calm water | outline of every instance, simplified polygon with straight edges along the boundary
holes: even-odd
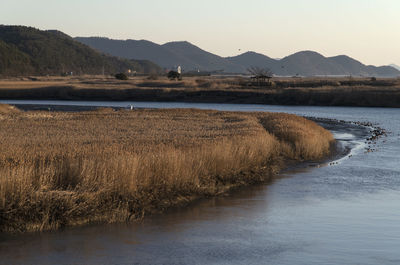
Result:
[[[353,156],[340,159],[338,164],[286,173],[272,183],[244,189],[228,196],[201,201],[186,209],[172,210],[163,215],[154,216],[136,224],[123,225],[94,226],[83,228],[75,228],[59,232],[8,237],[0,236],[0,264],[308,264],[400,264],[400,109],[325,107],[299,107],[242,105],[116,102],[82,102],[86,104],[127,107],[132,104],[136,107],[193,108],[246,111],[263,111],[286,112],[304,115],[352,121],[369,121],[390,131],[388,137],[380,139],[376,146],[377,152],[365,153],[362,132],[338,129],[333,133],[346,145],[353,147]],[[47,102],[43,104],[67,104],[64,102]]]

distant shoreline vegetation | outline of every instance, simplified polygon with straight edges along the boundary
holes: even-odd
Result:
[[[0,80],[0,99],[55,100],[70,100],[131,101],[217,103],[235,103],[285,105],[338,106],[381,107],[400,107],[400,79],[360,78],[273,78],[269,81],[263,81],[241,77],[220,77],[206,76],[188,77],[184,75],[182,80],[168,80],[166,76],[152,75],[148,77],[144,76],[130,77],[129,80],[118,80],[114,77],[94,76],[68,77],[41,77],[19,78]]]

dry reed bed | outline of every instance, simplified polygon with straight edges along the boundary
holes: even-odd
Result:
[[[191,110],[155,110],[117,111],[106,109],[96,111],[75,113],[47,112],[22,112],[0,104],[0,231],[17,232],[57,229],[66,226],[100,222],[118,222],[140,218],[148,214],[161,211],[170,206],[188,202],[198,197],[216,195],[238,186],[267,180],[282,167],[284,159],[304,160],[321,158],[327,154],[333,139],[331,134],[311,121],[293,115],[265,113],[243,113]]]
[[[171,81],[164,77],[158,77],[157,81],[144,77],[135,77],[123,82],[111,77],[89,76],[81,76],[79,77],[38,77],[36,81],[24,79],[0,79],[0,99],[51,99],[74,100],[161,101],[233,103],[296,105],[344,106],[381,107],[400,107],[400,79],[381,79],[374,81],[368,78],[273,78],[270,86],[257,86],[252,83],[249,78],[237,77],[184,77],[183,81]]]
[[[397,91],[400,87],[400,78],[382,78],[372,82],[370,78],[327,77],[323,78],[312,77],[304,78],[287,78],[273,77],[271,87],[266,86],[262,87],[253,86],[249,86],[250,80],[248,77],[216,77],[210,76],[184,77],[182,81],[172,81],[163,76],[159,76],[154,80],[145,76],[133,77],[126,81],[117,80],[111,76],[87,76],[65,77],[35,77],[36,81],[25,78],[0,79],[0,90],[18,90],[48,88],[58,89],[56,88],[87,89],[94,90],[99,89],[114,90],[137,89],[150,89],[196,91],[218,90],[222,91],[227,90],[236,90],[243,91],[277,89],[290,89],[297,88],[303,90],[310,90],[314,91],[323,90],[340,90],[344,91],[348,90],[357,91],[369,90],[388,91]]]

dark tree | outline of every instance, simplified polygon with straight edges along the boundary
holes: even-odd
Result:
[[[175,71],[169,71],[167,75],[167,77],[171,80],[182,80],[181,74]]]
[[[247,69],[247,70],[252,76],[251,78],[255,80],[258,84],[267,83],[265,82],[270,83],[270,79],[274,76],[273,75],[272,71],[268,68],[261,68],[256,66],[252,66]]]
[[[115,78],[119,80],[128,80],[128,76],[124,73],[119,73],[115,75]]]

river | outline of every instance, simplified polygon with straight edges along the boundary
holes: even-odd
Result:
[[[335,137],[345,145],[352,147],[352,154],[335,161],[334,165],[326,164],[318,168],[305,168],[283,174],[271,183],[242,189],[226,196],[203,200],[183,209],[173,209],[164,214],[152,216],[133,224],[100,225],[67,229],[63,231],[12,236],[0,235],[0,264],[291,264],[400,264],[400,109],[379,108],[323,107],[301,107],[225,104],[110,102],[10,101],[2,100],[1,103],[58,105],[75,104],[121,107],[180,108],[194,108],[236,111],[266,111],[294,113],[300,115],[351,121],[371,122],[387,130],[388,136],[382,138],[373,146],[374,152],[365,152],[365,135],[356,132],[345,126],[334,130]]]

